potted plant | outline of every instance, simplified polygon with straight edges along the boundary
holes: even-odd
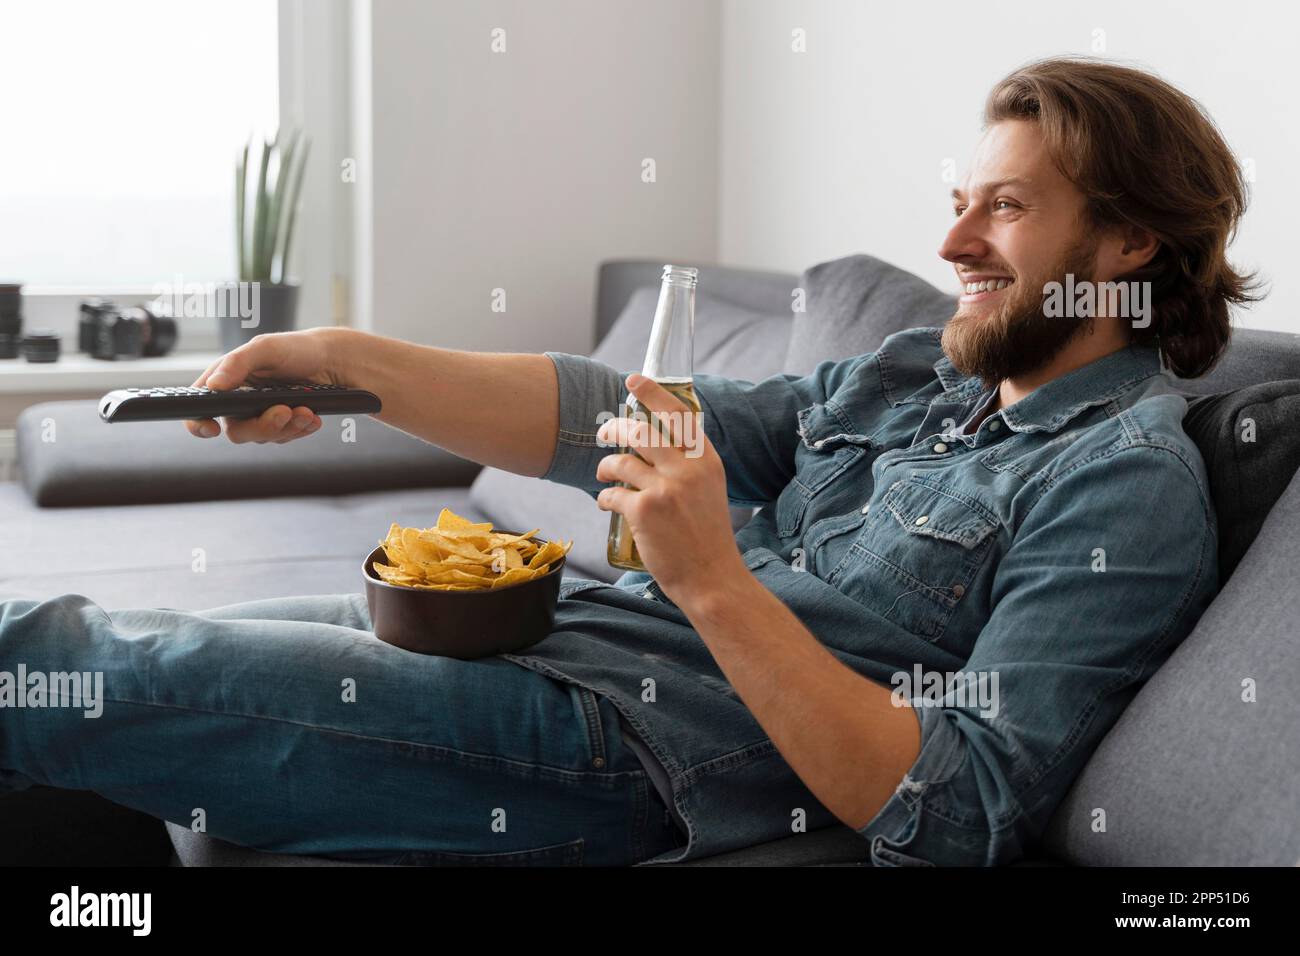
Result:
[[[289,331],[295,327],[299,284],[289,279],[288,267],[297,211],[311,141],[295,129],[282,144],[279,132],[256,146],[256,178],[251,177],[250,154],[254,152],[255,136],[243,149],[236,167],[236,241],[240,308],[219,316],[222,349],[227,352],[261,333]]]

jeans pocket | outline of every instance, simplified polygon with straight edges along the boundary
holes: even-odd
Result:
[[[583,865],[584,847],[583,837],[570,841],[531,849],[486,853],[468,853],[445,851],[410,851],[398,854],[391,860],[392,865],[407,866],[512,866],[535,867],[577,866]]]
[[[592,770],[605,771],[610,770],[606,724],[611,710],[602,711],[602,698],[589,688],[578,684],[569,684],[568,689],[579,717],[582,736],[586,746],[584,761]]]
[[[871,842],[871,858],[874,865],[878,866],[901,867],[931,867],[935,866],[934,862],[904,853],[893,843],[880,836],[876,836]]]

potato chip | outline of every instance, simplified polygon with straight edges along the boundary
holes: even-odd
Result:
[[[507,587],[543,576],[553,570],[558,559],[567,554],[574,542],[538,541],[534,537],[541,529],[518,534],[494,531],[490,522],[474,523],[443,507],[433,528],[406,528],[393,522],[385,538],[379,542],[390,564],[372,563],[375,575],[385,582],[414,589],[437,590],[489,590]]]
[[[376,562],[371,565],[376,574],[383,580],[390,583],[410,585],[420,580],[418,576],[413,576],[399,567],[394,567]]]
[[[449,509],[444,507],[439,514],[436,526],[438,530],[468,530],[491,531],[491,522],[475,524],[462,517],[457,515]]]

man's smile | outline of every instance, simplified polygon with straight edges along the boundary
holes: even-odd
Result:
[[[1016,281],[1008,276],[982,275],[976,275],[968,277],[963,277],[962,294],[958,300],[962,303],[975,303],[991,299]]]

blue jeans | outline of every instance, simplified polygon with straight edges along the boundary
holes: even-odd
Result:
[[[0,603],[0,672],[35,674],[102,672],[102,712],[94,717],[88,707],[0,705],[0,793],[36,784],[94,791],[115,802],[244,846],[270,851],[404,864],[629,865],[685,844],[637,757],[621,741],[618,712],[605,697],[495,657],[469,662],[406,652],[375,639],[363,594],[325,595],[249,602],[196,612],[160,608],[106,611],[82,595],[65,594],[46,601],[16,600]]]

